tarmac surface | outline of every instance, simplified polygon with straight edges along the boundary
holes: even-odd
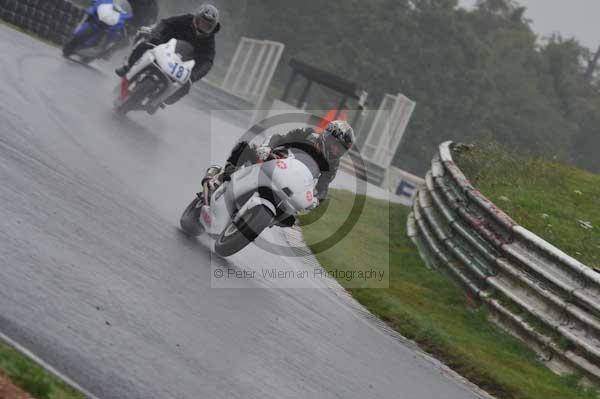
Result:
[[[251,247],[226,262],[212,257],[202,240],[188,239],[178,229],[179,216],[198,188],[200,177],[212,158],[223,158],[233,143],[231,135],[210,135],[210,116],[183,102],[154,116],[135,114],[121,121],[110,111],[116,78],[110,71],[84,67],[62,58],[58,50],[0,24],[1,79],[0,92],[0,330],[99,398],[155,399],[180,398],[352,398],[463,399],[480,397],[472,387],[366,315],[343,291],[334,288],[279,289],[260,279],[240,279],[235,288],[215,288],[210,274],[219,267],[245,269],[270,263],[295,270],[312,267],[301,258],[280,256]],[[270,229],[271,239],[286,242],[280,230]]]

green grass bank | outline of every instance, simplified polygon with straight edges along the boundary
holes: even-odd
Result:
[[[587,172],[562,163],[528,158],[512,154],[493,142],[486,142],[477,145],[472,149],[455,156],[456,162],[473,184],[479,190],[520,224],[575,258],[589,266],[600,270],[600,175]]]
[[[427,269],[407,236],[406,223],[409,209],[383,201],[368,199],[357,223],[349,234],[335,246],[316,255],[321,264],[328,270],[343,270],[370,267],[378,262],[389,262],[389,288],[366,288],[359,286],[347,288],[354,298],[404,336],[417,342],[419,346],[494,396],[504,399],[594,399],[596,393],[577,386],[578,376],[557,376],[544,366],[534,353],[519,341],[498,329],[488,321],[486,308],[473,309],[459,286],[445,274]],[[302,217],[301,222],[306,241],[311,246],[334,232],[345,217],[344,211],[352,208],[354,194],[344,191],[333,190],[328,201],[328,210]],[[347,281],[338,279],[343,286],[348,287]]]
[[[84,396],[74,390],[52,375],[47,372],[41,367],[27,358],[10,346],[2,341],[0,341],[0,371],[10,379],[13,383],[32,396],[38,399],[84,399]]]

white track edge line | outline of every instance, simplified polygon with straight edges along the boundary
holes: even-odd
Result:
[[[4,341],[15,349],[50,373],[61,380],[68,385],[82,394],[88,399],[100,399],[82,387],[77,383],[37,356],[33,352],[4,334],[5,333],[0,332],[0,340]]]

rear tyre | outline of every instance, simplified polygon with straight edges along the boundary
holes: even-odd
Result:
[[[240,251],[257,238],[263,230],[270,226],[273,220],[273,213],[264,206],[256,206],[247,212],[236,225],[232,222],[224,230],[215,242],[215,252],[219,255],[225,257],[230,256]]]
[[[74,54],[78,50],[96,33],[92,28],[88,27],[87,30],[79,32],[78,34],[73,34],[67,42],[63,45],[63,56],[67,58]]]
[[[180,219],[180,225],[183,232],[187,235],[191,237],[195,237],[200,235],[205,231],[199,221],[201,208],[197,206],[200,199],[196,197],[188,206],[184,211]]]
[[[155,82],[149,78],[145,78],[140,82],[136,84],[133,91],[129,93],[129,96],[116,108],[116,112],[120,115],[124,116],[129,112],[136,109],[142,109],[141,104],[144,99],[148,97],[153,93],[156,88]]]
[[[69,58],[81,45],[82,41],[79,36],[73,36],[72,38],[67,41],[63,47],[62,53],[65,58]]]

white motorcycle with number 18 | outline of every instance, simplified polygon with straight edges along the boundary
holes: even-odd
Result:
[[[243,166],[231,175],[231,180],[220,185],[214,192],[210,193],[205,183],[204,192],[198,195],[185,210],[180,220],[182,230],[189,236],[197,236],[205,233],[213,239],[213,250],[220,256],[226,257],[237,253],[258,237],[262,231],[291,216],[314,208],[319,203],[314,195],[315,179],[308,166],[296,158],[291,151],[284,149],[280,151],[276,148],[267,160],[261,163]]]
[[[131,111],[142,110],[154,115],[158,108],[163,107],[165,101],[190,81],[192,72],[195,65],[193,47],[186,41],[172,39],[168,42],[158,45],[148,51],[135,63],[127,74],[122,79],[118,97],[115,103],[115,109],[118,114],[124,115]]]

